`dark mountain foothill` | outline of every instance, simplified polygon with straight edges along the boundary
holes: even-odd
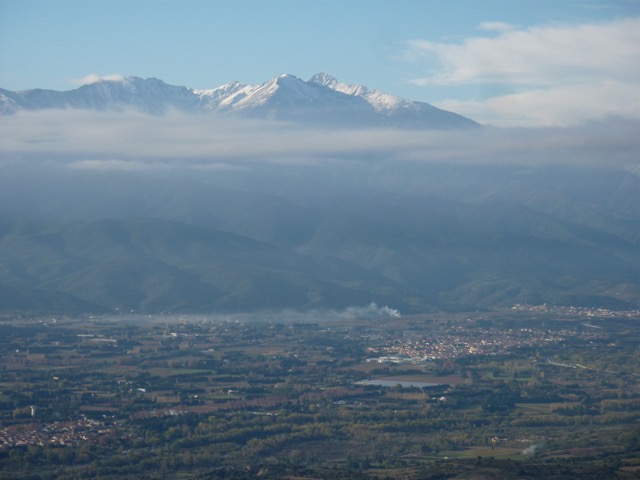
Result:
[[[523,173],[516,167],[453,167],[423,166],[420,172],[423,191],[390,189],[384,182],[378,184],[362,169],[362,183],[344,186],[330,181],[305,178],[297,179],[295,187],[275,175],[263,175],[259,192],[242,173],[213,177],[188,175],[155,176],[131,173],[83,173],[81,177],[30,172],[27,180],[11,169],[0,180],[0,203],[5,211],[0,222],[0,305],[2,310],[109,311],[133,310],[146,312],[278,309],[339,309],[373,302],[408,312],[496,308],[521,303],[637,308],[640,303],[640,200],[640,179],[629,172],[579,169],[580,187],[568,181],[577,177],[577,167],[539,168]]]

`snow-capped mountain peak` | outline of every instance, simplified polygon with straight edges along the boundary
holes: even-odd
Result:
[[[320,72],[311,77],[312,78],[308,81],[313,83],[331,88],[336,84],[340,83],[336,78],[329,74],[325,72]]]
[[[323,72],[315,75],[309,80],[310,83],[314,83],[348,95],[362,96],[368,92],[367,88],[361,85],[356,84],[354,85],[350,85],[339,81],[334,77],[329,74]]]

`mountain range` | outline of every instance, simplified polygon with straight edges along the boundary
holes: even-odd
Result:
[[[503,308],[517,303],[569,305],[623,309],[640,308],[640,177],[636,154],[617,138],[634,127],[586,131],[599,133],[576,138],[573,130],[497,131],[455,114],[356,85],[346,85],[325,73],[305,81],[283,74],[260,85],[229,84],[210,90],[197,90],[134,77],[99,81],[64,93],[46,90],[0,91],[0,109],[5,130],[0,151],[0,313],[218,312],[223,311],[339,310],[373,303],[406,313]],[[279,119],[278,128],[263,129],[267,122],[241,119]],[[76,109],[110,113],[78,115]]]
[[[417,129],[444,129],[478,127],[477,123],[460,115],[439,109],[427,103],[408,100],[359,85],[350,85],[340,82],[326,73],[319,73],[306,82],[289,74],[279,75],[259,85],[247,85],[237,82],[232,82],[213,89],[202,90],[170,85],[156,78],[124,77],[120,79],[101,80],[69,91],[59,91],[36,89],[16,92],[0,89],[0,114],[12,114],[22,110],[60,109],[113,110],[131,109],[151,114],[161,114],[169,110],[175,110],[191,113],[214,113],[250,118],[263,118],[327,126],[352,126],[399,127]]]

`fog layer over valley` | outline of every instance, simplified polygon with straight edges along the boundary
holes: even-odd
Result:
[[[342,309],[374,303],[404,312],[477,309],[508,306],[518,303],[593,306],[622,309],[640,306],[640,187],[637,124],[620,120],[564,129],[478,129],[448,132],[387,129],[337,129],[302,127],[288,123],[172,113],[155,117],[133,112],[39,111],[0,117],[0,309],[4,311],[124,312],[189,312],[300,309]]]

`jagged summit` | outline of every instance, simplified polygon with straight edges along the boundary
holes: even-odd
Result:
[[[321,72],[314,75],[310,78],[309,82],[319,84],[317,85],[327,86],[331,88],[332,84],[337,83],[337,79],[330,74],[325,72]]]
[[[211,112],[255,118],[264,118],[311,124],[326,127],[336,126],[345,127],[395,127],[429,129],[464,128],[478,126],[475,122],[454,113],[438,109],[426,103],[411,101],[357,84],[346,84],[327,73],[318,73],[307,82],[291,74],[280,74],[258,85],[247,85],[236,81],[211,89],[206,90],[170,85],[157,78],[123,77],[106,77],[65,92],[39,89],[15,92],[0,89],[0,114],[12,114],[22,110],[57,109],[118,110],[132,109],[151,114],[162,114],[170,110],[189,112]]]
[[[323,72],[315,75],[309,80],[310,83],[314,83],[349,95],[361,95],[368,92],[368,88],[358,84],[354,85],[350,85],[339,81],[334,77],[327,73]]]
[[[362,85],[356,84],[348,84],[341,82],[329,74],[325,73],[320,73],[313,76],[309,81],[343,93],[349,95],[358,96],[367,100],[376,111],[382,113],[399,108],[412,109],[424,109],[426,105],[431,108],[436,108],[424,103],[411,101],[376,90],[372,90]]]

